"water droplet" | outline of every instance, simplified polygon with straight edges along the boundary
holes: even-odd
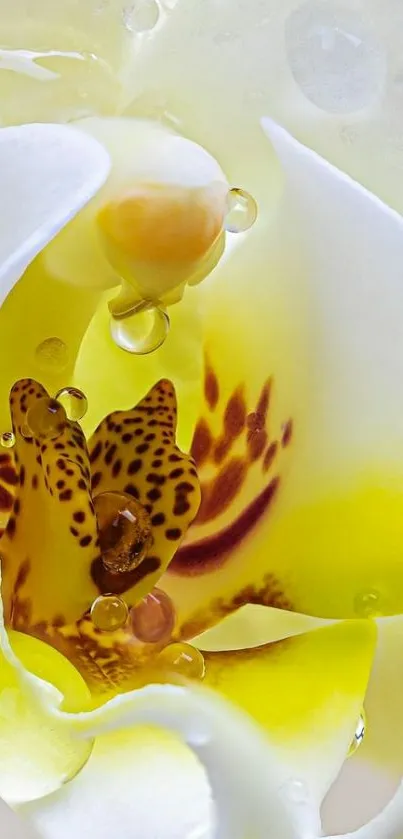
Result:
[[[126,603],[119,597],[113,594],[104,594],[96,598],[91,607],[91,617],[95,627],[105,632],[113,632],[123,627],[126,623],[128,616],[128,608]]]
[[[150,353],[158,349],[164,342],[168,334],[170,325],[169,317],[165,310],[159,307],[152,307],[135,312],[123,318],[111,318],[111,332],[113,339],[118,346],[128,352],[141,355]]]
[[[366,107],[380,95],[386,79],[387,65],[385,52],[381,47],[375,32],[361,14],[335,3],[311,0],[292,12],[285,24],[285,40],[288,59],[294,79],[306,97],[319,108],[330,113],[352,113]]]
[[[293,778],[286,781],[281,788],[281,795],[294,804],[301,805],[305,805],[309,800],[309,791],[305,782],[297,778]]]
[[[251,195],[243,189],[237,188],[233,188],[228,192],[227,206],[228,208],[225,220],[225,228],[228,232],[237,233],[244,232],[250,228],[256,220],[258,213],[257,203]]]
[[[27,412],[26,419],[28,435],[44,439],[54,439],[62,433],[67,423],[67,417],[64,408],[54,399],[43,397],[37,401]],[[25,426],[22,432],[24,433]]]
[[[152,544],[152,532],[150,519],[147,512],[141,504],[131,496],[125,493],[111,492],[104,492],[94,497],[94,506],[98,525],[99,541],[103,564],[107,570],[113,573],[121,573],[130,571],[137,567],[145,558]]]
[[[66,368],[69,362],[69,353],[66,344],[60,339],[56,337],[49,337],[38,345],[35,352],[35,358],[38,365],[42,369],[48,372],[56,372],[61,371]]]
[[[175,643],[166,647],[158,656],[158,662],[165,670],[171,670],[173,674],[177,674],[183,677],[191,679],[203,679],[205,672],[205,662],[202,654],[198,649],[187,643]]]
[[[72,421],[80,421],[86,414],[88,407],[88,402],[84,393],[80,390],[73,387],[65,387],[58,391],[55,398],[61,404],[65,411],[68,419]]]
[[[381,601],[381,597],[379,591],[372,589],[362,591],[357,594],[354,601],[354,606],[357,617],[362,618],[374,618],[382,616]]]
[[[361,744],[364,738],[366,729],[366,722],[365,713],[363,710],[359,718],[354,734],[353,738],[350,745],[348,753],[348,757],[352,756],[357,750]]]
[[[15,436],[13,432],[11,431],[6,431],[8,432],[3,432],[0,437],[0,443],[2,447],[7,448],[12,448],[15,444]]]
[[[157,643],[168,642],[172,634],[175,621],[175,614],[173,605],[169,596],[163,591],[155,587],[144,599],[130,610],[130,618],[133,632],[137,639],[145,643]]]
[[[122,14],[125,27],[132,32],[140,33],[152,30],[158,22],[160,14],[159,4],[154,0],[137,0],[137,2],[124,9]]]

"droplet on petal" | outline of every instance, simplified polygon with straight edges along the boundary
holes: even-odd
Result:
[[[258,209],[256,201],[249,193],[242,189],[238,188],[232,188],[228,194],[227,204],[228,208],[227,214],[225,220],[225,228],[228,232],[237,233],[244,232],[249,229],[253,225],[257,218],[258,213]]]
[[[12,448],[15,444],[15,436],[13,432],[9,431],[5,432],[3,432],[0,437],[0,445],[5,448]]]
[[[40,368],[47,372],[57,372],[61,371],[67,367],[69,360],[69,354],[67,346],[64,341],[57,337],[49,337],[40,343],[36,348],[35,357],[37,363]]]
[[[72,421],[80,421],[86,414],[88,407],[88,402],[84,393],[79,389],[72,387],[65,387],[58,391],[55,398],[62,405],[66,412],[67,418]]]
[[[135,32],[139,33],[149,31],[155,27],[158,21],[160,14],[159,6],[156,0],[139,0],[134,4],[123,9],[123,21],[126,28],[131,32]]]
[[[158,349],[164,342],[169,332],[170,322],[167,312],[162,307],[153,306],[137,311],[123,318],[111,318],[111,333],[114,341],[119,347],[128,352],[141,355],[150,353]]]
[[[198,649],[187,643],[175,643],[166,647],[158,656],[158,664],[168,671],[186,678],[193,679],[203,679],[205,672],[205,662],[202,654]]]
[[[382,614],[380,593],[374,589],[358,592],[355,598],[354,603],[355,611],[358,618],[373,618],[380,617]]]
[[[175,614],[172,602],[168,595],[163,591],[155,587],[144,599],[130,610],[130,619],[133,632],[137,639],[145,643],[157,643],[168,642],[172,634],[175,621]]]
[[[359,719],[349,748],[348,755],[349,757],[353,755],[361,744],[364,738],[366,729],[366,720],[364,711],[361,712]]]
[[[62,405],[54,399],[43,397],[37,401],[29,410],[26,417],[27,425],[29,432],[37,438],[48,439],[54,439],[62,433],[66,425],[67,421],[66,413]]]
[[[96,598],[91,607],[91,618],[95,627],[105,632],[112,632],[123,627],[127,621],[128,615],[128,608],[126,602],[116,595],[110,594],[104,594]]]
[[[126,493],[110,492],[104,492],[94,497],[94,504],[98,525],[99,541],[103,564],[105,568],[113,573],[121,573],[130,571],[137,567],[146,556],[152,545],[152,532],[150,519],[148,513],[138,501]]]

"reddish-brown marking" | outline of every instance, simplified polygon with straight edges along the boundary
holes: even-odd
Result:
[[[281,441],[283,447],[287,447],[292,440],[293,432],[293,422],[290,418],[282,427],[282,436]]]
[[[268,447],[265,453],[263,464],[263,472],[267,472],[272,464],[277,453],[278,447],[278,443],[273,441]]]
[[[0,510],[7,511],[11,510],[13,503],[13,497],[8,490],[4,487],[0,485]]]
[[[253,433],[248,436],[247,442],[250,461],[254,462],[259,459],[262,455],[267,445],[268,435],[265,429],[262,429]]]
[[[224,431],[225,435],[233,440],[237,438],[242,432],[245,426],[246,418],[246,405],[243,386],[239,386],[235,391],[230,398],[227,404],[224,414]]]
[[[218,567],[222,566],[236,548],[250,535],[252,531],[267,513],[275,498],[280,482],[279,478],[275,477],[229,526],[214,534],[192,544],[186,545],[179,549],[168,569],[179,575],[188,576],[195,576],[211,572]]]
[[[196,520],[198,524],[205,523],[216,518],[224,512],[230,506],[242,487],[247,473],[247,464],[242,458],[232,458],[214,478],[211,482],[202,484],[201,489],[201,505]]]
[[[213,442],[212,435],[206,420],[202,418],[198,422],[195,429],[191,449],[191,454],[199,468],[206,460],[209,456]]]
[[[219,384],[218,379],[213,369],[209,365],[207,361],[206,364],[205,371],[204,390],[205,398],[210,410],[214,410],[217,405],[219,398]]]
[[[138,567],[130,571],[115,574],[107,570],[102,561],[101,557],[94,560],[91,565],[91,578],[102,594],[106,592],[120,595],[129,590],[147,576],[157,571],[161,565],[160,559],[156,556],[147,556]]]

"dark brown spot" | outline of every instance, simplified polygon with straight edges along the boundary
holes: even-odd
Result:
[[[165,448],[161,447],[158,447],[154,452],[154,453],[157,457],[161,457],[165,452]]]
[[[109,449],[106,454],[104,460],[105,460],[105,464],[110,465],[112,462],[114,457],[117,450],[117,448],[116,444],[113,444]]]
[[[227,463],[214,479],[210,482],[202,485],[202,499],[200,508],[196,520],[199,523],[204,523],[213,519],[222,514],[231,504],[239,492],[244,482],[247,472],[247,463],[242,459],[238,458],[234,458],[228,463]]]
[[[13,511],[15,515],[18,515],[20,512],[20,500],[17,498],[14,502]]]
[[[127,484],[124,489],[124,492],[130,495],[136,499],[137,500],[139,500],[140,496],[140,494],[137,488],[132,484]]]
[[[79,533],[78,529],[72,526],[70,527],[70,531],[74,537],[78,537]]]
[[[170,454],[168,459],[170,463],[178,463],[179,460],[183,460],[182,459],[178,454]]]
[[[127,471],[129,475],[133,475],[138,473],[142,466],[142,461],[139,457],[129,463]]]
[[[163,462],[161,459],[157,459],[153,461],[152,462],[151,466],[156,469],[161,467]]]
[[[149,444],[145,443],[142,443],[136,447],[136,453],[141,454],[142,454],[148,451],[149,447]]]
[[[59,479],[56,483],[56,488],[60,490],[64,488],[65,484],[65,482],[63,479]]]
[[[85,480],[81,478],[77,483],[78,489],[87,491],[87,486]]]
[[[7,524],[6,530],[7,534],[12,539],[14,535],[16,530],[16,522],[15,518],[11,516],[8,521]],[[2,507],[2,509],[11,509],[12,505],[12,498],[10,495],[10,503],[9,507],[5,508],[6,507]],[[0,499],[1,497],[1,492],[2,488],[0,486]]]
[[[118,458],[113,465],[112,470],[112,475],[115,479],[120,473],[122,468],[122,461]]]
[[[68,488],[59,493],[59,500],[62,501],[69,501],[73,498],[73,494],[72,490]]]
[[[170,528],[165,531],[165,535],[168,540],[172,541],[176,541],[181,538],[182,533],[181,529],[177,528]]]
[[[190,505],[185,497],[181,498],[178,498],[175,503],[173,510],[174,515],[178,516],[183,515],[190,510]]]
[[[122,442],[126,444],[130,442],[133,438],[133,435],[130,433],[124,433],[122,436]]]
[[[165,517],[164,513],[160,512],[152,516],[151,521],[152,526],[159,526],[164,524],[165,522]]]
[[[92,490],[95,490],[99,484],[102,478],[102,473],[100,472],[96,472],[92,477]],[[83,489],[84,487],[85,489],[85,483],[84,485]]]
[[[281,442],[283,447],[287,447],[292,440],[293,432],[293,422],[290,418],[282,427],[282,433]]]
[[[161,492],[155,487],[147,493],[147,497],[150,501],[154,502],[160,499],[161,497]]]
[[[14,469],[10,466],[2,466],[0,470],[0,478],[8,484],[15,487],[15,484],[18,484],[18,476]]]
[[[63,458],[59,458],[56,462],[57,467],[61,470],[64,471],[66,468],[66,462]]]
[[[224,414],[224,435],[232,440],[236,439],[242,432],[245,426],[246,418],[246,406],[243,387],[238,387],[230,398],[227,404]]]
[[[95,447],[90,454],[90,463],[94,463],[99,457],[102,451],[102,442],[98,441]]]
[[[83,523],[85,520],[85,512],[81,510],[79,510],[73,513],[73,520],[78,523]]]
[[[39,482],[38,475],[36,474],[34,474],[31,481],[32,489],[36,490],[38,487]]]
[[[79,543],[82,548],[87,547],[92,541],[92,536],[89,534],[81,538]]]
[[[24,465],[21,465],[21,467],[19,477],[19,482],[21,487],[24,486],[25,480],[25,476],[26,474]]]
[[[181,575],[193,576],[210,572],[214,568],[220,566],[249,535],[269,510],[275,498],[280,482],[277,476],[269,484],[243,511],[229,526],[220,531],[197,542],[183,546],[179,549],[171,563],[169,570]]]
[[[268,439],[268,435],[265,429],[262,429],[251,434],[248,438],[247,442],[250,460],[253,462],[259,459],[262,455],[266,447]]]

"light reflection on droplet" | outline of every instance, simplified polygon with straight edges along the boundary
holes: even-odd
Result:
[[[0,445],[5,448],[12,448],[15,444],[15,436],[13,432],[11,431],[6,431],[8,432],[3,432],[0,437]]]
[[[257,218],[258,212],[257,204],[255,200],[249,193],[242,189],[238,188],[232,188],[228,195],[227,203],[228,209],[225,221],[225,228],[228,232],[237,233],[244,232],[253,226]]]
[[[65,387],[58,391],[55,397],[58,402],[62,405],[66,413],[68,419],[72,421],[80,421],[86,414],[88,407],[88,402],[84,393],[79,389],[72,387]]]
[[[125,493],[108,491],[97,495],[93,500],[97,521],[99,537],[99,542],[103,565],[109,571],[115,574],[125,573],[134,570],[145,558],[152,544],[152,531],[150,518],[144,507],[133,497]]]
[[[178,675],[190,679],[203,679],[205,672],[205,664],[203,654],[195,647],[186,643],[175,643],[166,647],[158,656],[158,663],[161,667],[174,675]]]
[[[112,632],[123,627],[127,621],[128,615],[128,608],[126,603],[119,596],[112,594],[105,594],[96,598],[91,607],[91,618],[95,627],[105,632]]]
[[[364,711],[361,712],[354,734],[353,738],[350,745],[348,753],[348,757],[352,756],[357,750],[363,741],[365,735],[366,729],[366,720]]]
[[[354,607],[357,617],[362,618],[376,618],[382,616],[381,599],[380,592],[375,589],[369,589],[358,592],[354,600]]]
[[[138,1],[124,8],[122,15],[124,25],[130,32],[137,33],[147,32],[153,29],[158,22],[160,14],[159,4],[155,0],[136,0]]]
[[[69,354],[67,346],[64,341],[57,337],[49,337],[40,343],[37,347],[35,353],[35,359],[39,367],[45,371],[50,372],[59,372],[66,368],[69,362]]]
[[[163,308],[153,306],[136,312],[123,318],[111,318],[111,332],[114,342],[122,349],[133,354],[141,355],[150,353],[158,349],[164,342],[169,332],[170,325],[169,316]]]
[[[35,402],[35,403],[28,411],[26,417],[26,422],[29,433],[39,439],[56,439],[63,431],[67,422],[66,412],[60,403],[55,400],[47,397],[43,397]]]

